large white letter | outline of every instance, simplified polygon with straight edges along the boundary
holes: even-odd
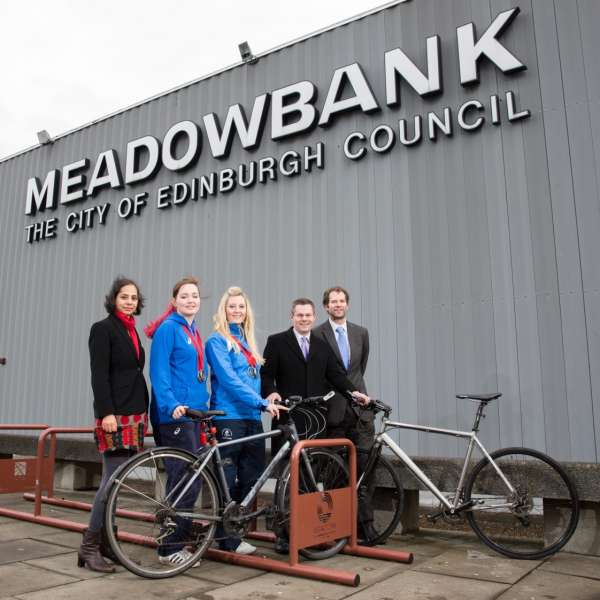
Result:
[[[37,177],[29,178],[27,185],[26,206],[25,215],[33,215],[38,211],[42,211],[46,209],[54,209],[56,206],[56,201],[58,186],[59,169],[49,171],[44,182],[42,189],[40,191],[40,182]]]
[[[126,175],[125,180],[127,184],[148,179],[157,172],[160,167],[159,161],[160,151],[160,143],[154,136],[145,136],[127,143],[126,166]],[[148,154],[147,164],[143,168],[139,168],[140,153],[144,148]]]
[[[377,102],[362,70],[358,63],[355,63],[338,69],[334,72],[319,122],[319,126],[327,126],[333,114],[350,110],[360,107],[363,112],[372,112],[380,108]],[[339,99],[346,81],[350,84],[354,91],[354,95],[343,100]]]
[[[85,193],[86,176],[80,172],[86,170],[89,166],[89,160],[85,158],[65,166],[62,168],[61,187],[61,204],[65,204],[79,200],[83,198]]]
[[[426,96],[441,91],[440,62],[440,39],[438,35],[427,38],[427,61],[428,77],[423,74],[400,48],[386,52],[384,56],[386,87],[386,101],[389,106],[400,104],[399,81],[399,75],[421,96]]]
[[[236,131],[242,145],[246,149],[256,148],[260,143],[266,115],[266,109],[270,94],[266,93],[256,97],[249,126],[243,108],[239,103],[229,107],[222,131],[219,130],[218,118],[215,113],[206,114],[203,118],[212,154],[215,158],[228,157],[233,140],[234,129]]]
[[[163,140],[162,151],[162,163],[169,170],[176,171],[184,169],[190,165],[198,156],[200,148],[200,144],[199,131],[197,125],[191,121],[186,120],[175,124],[168,130]],[[174,157],[174,150],[173,146],[176,138],[181,135],[187,137],[188,141],[187,150],[181,158]]]
[[[315,125],[318,114],[313,104],[316,98],[316,87],[310,81],[302,81],[272,92],[271,125],[271,138],[275,140],[309,130]],[[300,116],[292,121],[290,117],[296,113]]]
[[[121,173],[118,162],[118,158],[115,150],[111,149],[100,154],[97,159],[93,173],[91,177],[87,192],[87,196],[92,196],[97,188],[100,188],[108,185],[112,188],[119,188],[123,186]],[[105,171],[105,174],[100,174]]]
[[[501,44],[496,39],[510,24],[516,17],[521,10],[517,7],[499,14],[475,44],[475,28],[472,22],[457,28],[457,37],[461,84],[466,85],[479,81],[478,61],[483,54],[499,68],[502,72],[507,73],[525,69],[527,67],[522,63]]]

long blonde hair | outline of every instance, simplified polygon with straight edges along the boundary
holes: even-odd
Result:
[[[264,364],[264,359],[258,351],[255,339],[254,324],[254,314],[248,297],[240,287],[232,286],[227,289],[221,298],[216,312],[213,317],[215,331],[221,334],[230,343],[233,348],[234,352],[239,353],[240,349],[230,331],[226,315],[226,305],[229,298],[240,296],[244,299],[246,306],[246,315],[244,321],[240,325],[246,341],[252,355],[260,365]]]

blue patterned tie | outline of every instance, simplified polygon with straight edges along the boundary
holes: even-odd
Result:
[[[341,326],[336,328],[337,336],[337,342],[345,369],[348,370],[349,367],[350,357],[348,342],[345,329]]]
[[[308,341],[307,337],[303,336],[301,336],[301,347],[303,355],[306,361],[308,354],[309,350],[308,345]]]

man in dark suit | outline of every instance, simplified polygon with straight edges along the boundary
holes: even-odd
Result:
[[[351,391],[359,403],[367,404],[371,401],[366,395],[357,390],[338,363],[329,345],[319,337],[311,334],[315,319],[315,305],[309,298],[299,298],[292,303],[291,317],[292,327],[285,331],[269,336],[264,351],[265,363],[261,369],[261,395],[273,403],[294,395],[305,397],[325,395],[332,390],[339,392],[328,403],[328,422],[341,422],[345,413],[346,401],[342,394]],[[276,545],[277,552],[287,552],[285,541],[280,539]],[[280,447],[278,438],[273,438],[272,443],[272,453]]]
[[[264,352],[265,363],[261,370],[262,396],[273,402],[294,395],[298,395],[303,397],[325,395],[333,389],[339,393],[328,404],[328,422],[338,423],[343,419],[346,402],[342,395],[349,391],[354,392],[359,402],[368,403],[368,396],[359,392],[340,366],[328,345],[320,338],[310,334],[315,320],[315,304],[307,298],[299,298],[292,303],[292,327],[280,333],[269,336]]]
[[[349,305],[349,294],[344,288],[337,286],[325,290],[323,297],[323,306],[329,318],[323,323],[314,329],[314,336],[323,339],[331,348],[338,364],[357,389],[366,394],[366,385],[364,379],[369,353],[369,339],[368,330],[347,320]],[[346,437],[354,443],[359,451],[357,456],[359,474],[366,466],[369,451],[374,443],[374,413],[355,403],[346,402],[342,418],[328,421],[327,437],[332,438]],[[363,544],[377,535],[373,529],[373,512],[371,506],[371,499],[367,498],[365,490],[359,490],[359,535]]]

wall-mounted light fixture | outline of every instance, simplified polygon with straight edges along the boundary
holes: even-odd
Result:
[[[38,140],[41,145],[50,144],[54,142],[53,138],[50,135],[47,131],[48,130],[42,130],[37,132],[37,136]]]
[[[253,54],[247,41],[244,41],[238,45],[239,50],[242,60],[247,63],[254,64],[258,60]]]

